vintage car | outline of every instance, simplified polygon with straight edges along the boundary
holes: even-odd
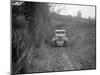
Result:
[[[64,46],[68,40],[67,36],[66,35],[66,30],[62,29],[57,29],[59,30],[55,30],[55,36],[52,40],[54,43],[55,41],[56,46],[60,46],[58,47],[63,46]]]

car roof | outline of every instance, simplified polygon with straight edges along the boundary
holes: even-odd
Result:
[[[58,29],[60,30],[54,30],[57,31],[67,31],[63,29]]]

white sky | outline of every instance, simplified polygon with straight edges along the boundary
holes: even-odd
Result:
[[[88,6],[74,5],[68,5],[60,4],[56,4],[54,11],[59,13],[63,15],[69,15],[76,16],[78,11],[81,11],[82,15],[82,17],[87,18],[90,16],[91,18],[95,18],[95,7],[93,6]]]

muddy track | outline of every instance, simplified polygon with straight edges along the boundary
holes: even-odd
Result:
[[[76,70],[81,68],[81,66],[78,62],[77,63],[71,55],[71,51],[69,51],[69,48],[61,47],[49,47],[43,44],[40,49],[39,49],[36,51],[31,52],[29,55],[31,55],[31,59],[29,56],[29,62],[30,60],[29,65],[29,72],[42,72],[53,71],[57,71],[72,70]]]

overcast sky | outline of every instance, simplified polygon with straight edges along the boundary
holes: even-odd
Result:
[[[69,15],[76,16],[78,11],[81,11],[82,15],[82,17],[87,18],[90,16],[91,18],[95,18],[95,7],[93,6],[88,6],[74,5],[69,5],[65,4],[67,5],[61,4],[56,4],[55,9],[54,11],[59,13],[63,15]]]

